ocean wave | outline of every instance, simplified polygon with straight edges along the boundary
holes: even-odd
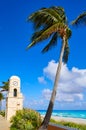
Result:
[[[79,110],[81,111],[77,110],[73,111],[75,110],[67,110],[69,111],[65,110],[54,110],[52,113],[53,116],[65,117],[78,118],[86,119],[86,111],[84,110],[85,111],[81,110],[83,111]],[[38,110],[38,111],[41,115],[45,115],[46,114],[46,110]]]

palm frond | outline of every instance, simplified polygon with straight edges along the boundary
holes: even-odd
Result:
[[[66,23],[67,25],[67,18],[65,13],[64,8],[63,8],[59,6],[60,7],[55,6],[51,7],[59,14],[57,15],[60,15],[62,22]]]
[[[9,87],[9,80],[6,82],[2,82],[3,86],[1,86],[2,90],[0,91],[8,91]]]
[[[58,33],[56,33],[58,32],[54,33],[49,43],[46,45],[42,51],[42,53],[44,53],[50,50],[52,47],[57,45]]]
[[[45,30],[42,30],[34,32],[31,38],[31,43],[33,41],[41,35]]]
[[[29,20],[30,20],[35,23],[34,24],[35,29],[37,29],[41,27],[43,25],[47,25],[48,27],[52,25],[52,24],[56,22],[60,22],[63,21],[63,16],[65,13],[64,12],[65,11],[61,9],[63,8],[59,7],[58,9],[54,7],[49,7],[51,8],[43,8],[29,16],[28,19]],[[62,13],[63,14],[59,15],[61,11],[62,11]]]
[[[44,31],[43,32],[40,36],[38,34],[38,38],[36,34],[36,38],[32,41],[32,43],[28,45],[26,49],[28,49],[35,45],[36,43],[42,41],[46,39],[50,36],[51,36],[51,34],[56,32],[60,33],[60,28],[64,27],[63,28],[65,27],[64,23],[57,23],[53,25]],[[34,37],[35,37],[35,36],[34,35]]]
[[[70,28],[67,27],[66,32],[66,36],[68,40],[72,35],[72,30],[71,32]]]
[[[50,17],[51,15],[51,17],[55,22],[62,21],[62,19],[61,15],[58,15],[60,14],[56,11],[58,10],[56,10],[52,7],[48,8],[50,9],[46,9],[44,10],[46,14],[46,11]]]
[[[27,50],[35,45],[41,41],[42,41],[48,38],[47,35],[42,35],[40,36],[35,39],[27,46],[26,50]]]
[[[81,14],[73,21],[72,20],[72,25],[80,25],[80,24],[84,25],[85,24],[86,26],[86,12],[85,12]]]
[[[68,27],[67,24],[67,20],[64,9],[61,7],[51,6],[53,7],[47,8],[43,8],[36,12],[32,14],[28,17],[28,20],[31,20],[34,24],[35,29],[36,29],[34,34],[32,35],[31,42],[27,47],[26,49],[28,49],[32,47],[38,43],[44,40],[45,40],[50,37],[50,42],[46,45],[42,51],[42,53],[46,52],[51,49],[51,48],[57,44],[57,41],[58,37],[62,38],[62,40],[65,34],[66,36],[66,38],[69,39],[71,35],[71,31]],[[66,45],[65,48],[63,59],[64,62],[66,63],[68,59],[69,49],[68,45]],[[66,33],[65,31],[66,29]]]
[[[50,25],[56,20],[54,16],[51,17],[51,15],[48,11],[48,8],[47,10],[46,8],[47,11],[43,10],[41,10],[33,14],[29,17],[29,21],[30,19],[34,24],[34,28],[37,29],[41,27],[42,26],[48,24],[46,25]]]

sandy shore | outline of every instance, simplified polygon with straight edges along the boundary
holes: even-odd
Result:
[[[61,121],[72,122],[79,124],[86,124],[86,119],[76,118],[63,117],[52,116],[51,118],[57,121]],[[43,115],[42,117],[44,117]]]

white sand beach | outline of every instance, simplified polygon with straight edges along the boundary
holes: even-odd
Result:
[[[52,116],[51,118],[57,121],[62,121],[71,122],[79,124],[86,124],[86,119],[79,118],[75,118],[63,117],[56,116]],[[42,117],[44,117],[43,114]]]

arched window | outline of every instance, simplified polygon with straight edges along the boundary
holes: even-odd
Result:
[[[14,97],[17,97],[17,89],[14,89],[14,94],[13,92]]]

